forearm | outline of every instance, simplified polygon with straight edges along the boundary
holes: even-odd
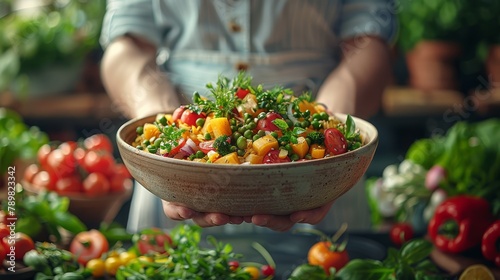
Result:
[[[377,113],[381,105],[382,95],[389,81],[391,70],[392,68],[389,51],[387,45],[380,39],[368,37],[354,39],[344,42],[345,49],[347,49],[340,64],[326,79],[318,93],[317,101],[326,105],[331,112],[351,114],[363,118],[368,118]]]
[[[177,94],[165,75],[158,70],[155,61],[156,52],[153,46],[143,41],[126,37],[122,37],[117,39],[107,47],[101,63],[101,70],[103,83],[108,94],[116,106],[127,116],[132,118],[145,116],[161,112],[172,111],[180,105],[180,102]]]

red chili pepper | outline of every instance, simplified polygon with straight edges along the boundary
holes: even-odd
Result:
[[[486,259],[494,262],[496,266],[500,266],[500,246],[497,244],[500,244],[500,220],[497,220],[487,229],[483,235],[482,239],[481,250],[484,257]]]
[[[431,219],[428,226],[428,233],[435,246],[443,252],[454,253],[460,253],[481,244],[483,234],[494,220],[493,214],[488,201],[482,198],[469,195],[457,195],[449,198],[442,203],[437,207],[434,215]]]

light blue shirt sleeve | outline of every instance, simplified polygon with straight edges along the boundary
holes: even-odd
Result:
[[[124,35],[131,34],[142,37],[157,46],[161,45],[161,38],[162,26],[157,22],[153,7],[153,1],[149,0],[108,0],[107,5],[107,11],[103,20],[103,26],[100,39],[101,46],[105,47],[111,43],[116,38]]]

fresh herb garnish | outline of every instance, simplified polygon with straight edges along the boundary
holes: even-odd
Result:
[[[282,131],[283,135],[279,140],[282,141],[288,141],[294,144],[298,143],[297,137],[301,134],[305,132],[306,130],[300,127],[295,127],[291,130],[289,130],[289,125],[282,119],[276,119],[272,122]]]

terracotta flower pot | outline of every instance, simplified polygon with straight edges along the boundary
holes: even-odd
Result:
[[[500,88],[500,44],[490,46],[489,50],[488,55],[485,62],[486,72],[488,76],[488,80],[491,88]]]
[[[437,41],[422,41],[416,45],[414,49],[406,54],[406,58],[409,75],[409,84],[411,87],[423,90],[452,90],[459,88],[458,77],[458,72],[456,63],[461,53],[461,49],[459,45],[451,42]]]

